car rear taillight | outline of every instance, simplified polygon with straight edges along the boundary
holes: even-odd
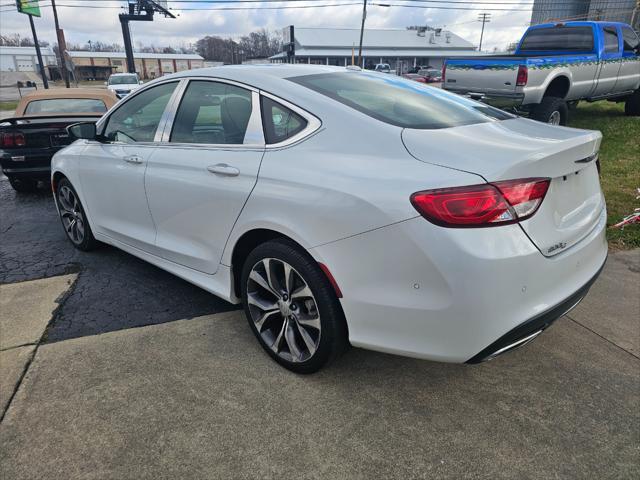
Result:
[[[524,65],[520,65],[518,68],[516,83],[516,86],[526,86],[526,85],[528,81],[528,67]]]
[[[545,197],[551,179],[543,178],[531,178],[529,179],[511,180],[479,185],[431,190],[414,193],[411,197],[411,203],[422,216],[434,224],[447,227],[464,228],[472,228],[504,225],[518,222],[530,217],[535,213]]]
[[[5,133],[0,134],[0,147],[10,148],[13,147],[21,147],[26,145],[26,140],[24,134],[20,132],[15,133],[11,132]]]
[[[441,75],[441,80],[444,84],[445,80],[446,68],[446,63],[443,63]]]

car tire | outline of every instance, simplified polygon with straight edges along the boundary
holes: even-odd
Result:
[[[534,107],[531,112],[530,118],[545,123],[556,125],[567,125],[569,110],[566,101],[562,98],[550,96],[547,96],[543,98],[542,102]]]
[[[64,178],[57,183],[54,197],[57,205],[61,222],[68,238],[74,246],[76,248],[82,251],[89,251],[94,249],[100,244],[93,235],[85,211],[75,190],[71,183],[68,179]]]
[[[640,116],[640,90],[636,90],[630,97],[628,97],[625,103],[625,115],[630,116]]]
[[[21,178],[9,177],[9,182],[12,187],[16,192],[23,193],[33,193],[38,191],[38,181],[34,179],[28,178]]]
[[[313,373],[328,365],[343,353],[348,344],[346,323],[342,309],[332,285],[315,260],[294,242],[283,239],[278,239],[261,244],[250,253],[244,263],[241,278],[241,296],[246,317],[251,329],[263,348],[274,360],[287,369],[296,373],[307,374]],[[285,272],[289,272],[289,282],[284,281]]]

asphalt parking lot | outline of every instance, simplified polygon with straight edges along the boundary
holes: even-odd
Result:
[[[103,478],[107,479],[212,478],[639,478],[640,462],[640,250],[612,253],[604,272],[582,304],[533,343],[510,354],[477,366],[439,364],[353,349],[331,367],[313,376],[297,376],[279,367],[262,352],[237,308],[125,253],[106,246],[92,253],[77,252],[66,240],[49,193],[16,196],[5,179],[0,179],[0,407],[0,478]]]

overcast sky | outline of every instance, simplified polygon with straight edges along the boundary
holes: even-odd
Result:
[[[299,27],[337,27],[360,28],[362,6],[358,5],[303,9],[278,10],[194,11],[185,9],[197,7],[211,8],[210,4],[170,2],[168,3],[181,15],[175,19],[166,19],[158,15],[154,22],[132,22],[131,27],[134,45],[185,46],[206,35],[216,35],[224,37],[237,37],[263,27],[273,30],[279,30],[290,23]],[[530,19],[531,0],[490,0],[483,10],[442,10],[431,8],[412,8],[369,6],[366,25],[370,28],[403,28],[409,25],[429,25],[448,29],[477,45],[479,41],[481,24],[477,20],[478,12],[485,11],[492,13],[492,21],[486,27],[482,50],[504,48],[507,44],[520,38]],[[122,44],[122,36],[118,16],[120,6],[127,5],[125,1],[83,0],[57,0],[59,20],[68,42],[84,45],[88,40]],[[3,35],[18,33],[23,36],[31,35],[27,16],[13,11],[8,11],[14,0],[0,0],[0,29]],[[56,40],[51,8],[42,7],[42,18],[35,18],[36,27],[39,37],[52,43]],[[65,8],[60,5],[84,5],[111,5],[119,8],[99,9]],[[327,0],[324,4],[358,2],[358,0]],[[367,0],[374,3],[406,3],[399,0]],[[235,5],[244,7],[273,4],[244,4]],[[510,11],[490,11],[491,8],[513,9]],[[484,6],[479,2],[475,2],[474,8]],[[461,3],[458,7],[469,7],[468,3]],[[297,1],[294,5],[306,5]],[[425,6],[434,4],[421,3]]]

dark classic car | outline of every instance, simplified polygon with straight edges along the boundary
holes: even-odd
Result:
[[[96,121],[119,100],[113,93],[105,89],[57,89],[39,90],[23,97],[18,104],[14,117],[0,120],[0,164],[4,175],[8,177],[11,185],[17,192],[29,192],[37,189],[39,180],[49,182],[51,157],[59,150],[73,141],[65,130],[68,125],[82,121]]]

